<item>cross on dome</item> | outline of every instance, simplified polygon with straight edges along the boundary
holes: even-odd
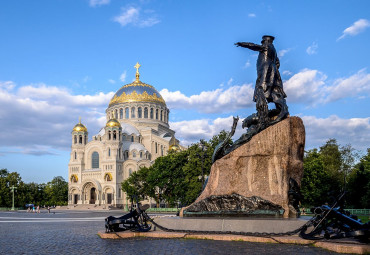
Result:
[[[140,77],[139,68],[142,66],[137,62],[135,66],[133,67],[137,69],[136,72],[136,82],[135,80],[136,83],[140,82],[139,77]]]

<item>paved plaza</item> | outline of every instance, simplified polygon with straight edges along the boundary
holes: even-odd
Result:
[[[104,218],[110,215],[118,216],[123,214],[117,211],[101,212],[56,211],[50,214],[45,211],[38,214],[19,211],[17,212],[0,212],[0,254],[52,254],[56,252],[60,254],[141,254],[190,254],[194,255],[199,254],[338,254],[323,249],[310,246],[283,244],[256,243],[233,241],[223,241],[188,239],[146,239],[142,238],[121,240],[117,240],[101,239],[96,233],[104,229]]]

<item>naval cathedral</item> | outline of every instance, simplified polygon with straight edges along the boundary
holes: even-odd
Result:
[[[86,205],[124,207],[128,202],[128,198],[121,188],[121,183],[133,173],[143,167],[150,167],[156,158],[166,155],[169,150],[179,150],[183,148],[175,137],[175,132],[171,130],[168,123],[169,117],[169,111],[164,100],[154,87],[140,81],[139,63],[135,64],[136,72],[136,81],[123,86],[115,93],[106,110],[106,124],[89,142],[87,127],[80,122],[74,126],[72,133],[72,144],[69,165],[69,187],[68,206]]]

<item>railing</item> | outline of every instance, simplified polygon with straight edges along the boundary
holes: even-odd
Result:
[[[9,211],[12,209],[10,208],[4,207],[0,207],[0,211]],[[24,208],[22,207],[18,207],[20,208],[15,207],[15,210],[24,210]]]
[[[370,209],[345,209],[345,211],[349,211],[350,213],[350,214],[354,215],[363,216],[370,216]],[[313,215],[309,209],[308,209],[309,207],[308,206],[305,210],[305,214],[303,215]],[[302,207],[301,209],[301,214],[302,212]]]
[[[147,212],[176,212],[180,210],[180,208],[151,208],[147,209]]]
[[[370,216],[370,209],[344,209],[350,212],[351,214],[356,215],[361,215]]]

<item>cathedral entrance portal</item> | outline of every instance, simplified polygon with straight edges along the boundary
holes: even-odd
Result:
[[[101,196],[100,198],[101,192],[101,188],[99,183],[97,182],[87,182],[83,185],[82,192],[82,197],[83,199],[82,204],[99,204],[100,206],[101,200],[100,202]]]
[[[78,200],[78,194],[74,194],[73,203],[76,204],[77,204]]]
[[[107,204],[112,204],[112,195],[113,194],[109,193],[107,195]]]
[[[90,197],[89,204],[95,204],[96,196],[96,190],[93,186],[93,188],[91,188],[90,193]]]

